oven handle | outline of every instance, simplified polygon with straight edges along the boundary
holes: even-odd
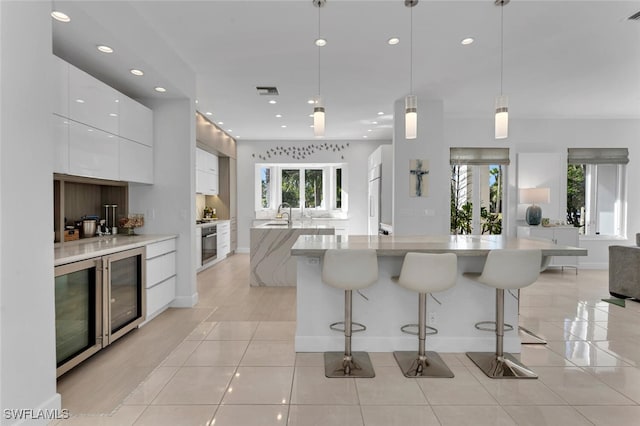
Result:
[[[209,238],[216,237],[217,235],[217,233],[212,233],[214,234],[209,234],[203,237],[205,238]]]

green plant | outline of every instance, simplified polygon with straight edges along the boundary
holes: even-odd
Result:
[[[585,165],[579,165],[569,164],[567,170],[567,223],[569,223],[576,227],[582,226],[581,222],[582,220],[581,216],[585,206]]]
[[[483,234],[498,235],[502,233],[502,219],[500,213],[492,213],[488,211],[485,207],[481,207],[481,233]]]

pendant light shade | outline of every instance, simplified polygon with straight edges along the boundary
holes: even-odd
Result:
[[[413,95],[408,95],[405,99],[405,138],[411,140],[416,139],[417,135],[417,96]]]
[[[508,137],[508,97],[503,95],[496,97],[495,118],[495,139],[504,139]]]
[[[314,136],[324,136],[325,130],[325,110],[323,100],[321,96],[316,96],[314,100],[313,123],[314,121]]]

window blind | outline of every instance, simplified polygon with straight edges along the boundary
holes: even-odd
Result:
[[[470,148],[456,147],[452,147],[450,150],[450,165],[510,165],[509,154],[509,148],[484,148],[474,147]]]
[[[628,148],[568,148],[568,164],[626,164],[629,162],[628,153]]]

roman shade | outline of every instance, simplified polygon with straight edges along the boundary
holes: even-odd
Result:
[[[628,153],[628,148],[568,148],[568,164],[626,164],[629,162]]]
[[[450,150],[450,165],[510,165],[509,154],[509,148],[487,148],[473,147],[469,148],[453,147]]]

